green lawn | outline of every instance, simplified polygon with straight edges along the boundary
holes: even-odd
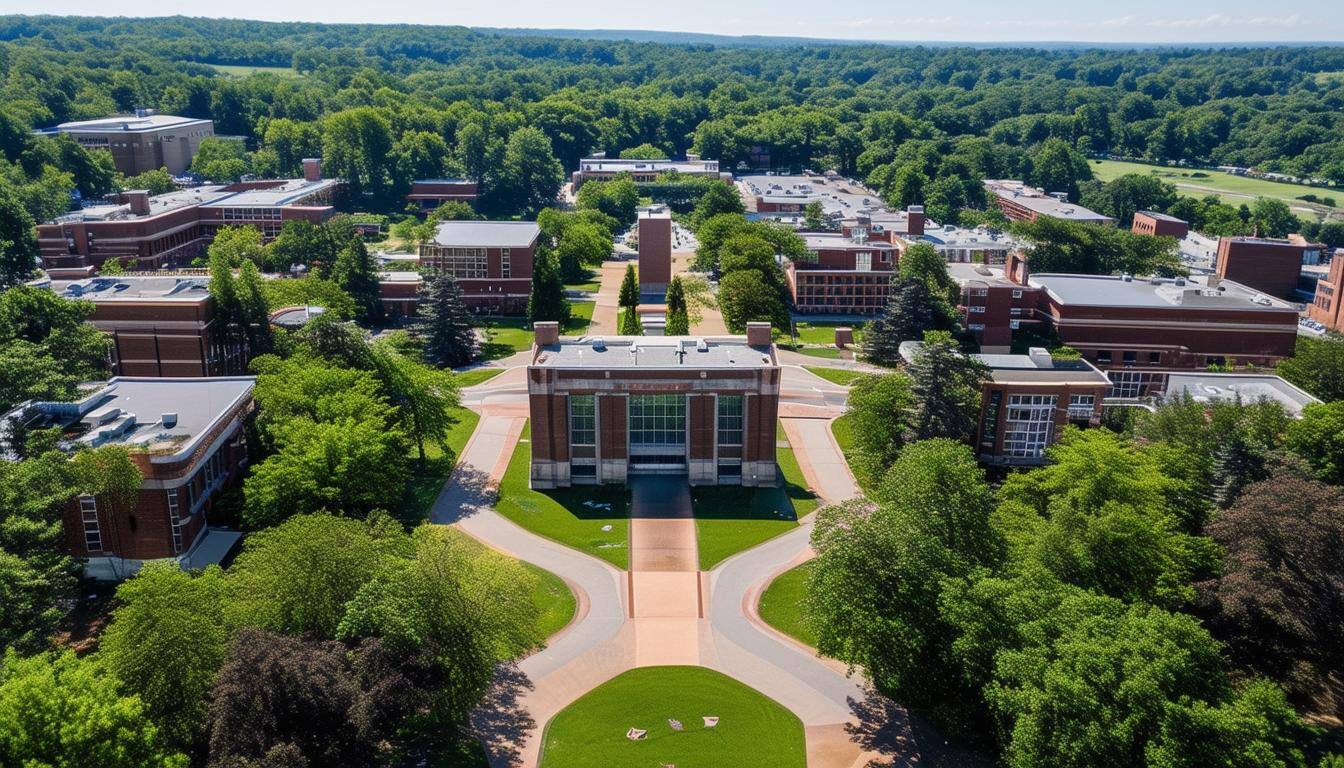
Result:
[[[544,768],[655,768],[661,765],[674,765],[678,768],[803,768],[807,762],[803,727],[798,718],[781,705],[727,676],[703,667],[647,667],[627,671],[589,692],[556,715],[545,728],[540,764]],[[625,737],[631,727],[648,731],[644,739],[633,741]],[[720,718],[717,728],[706,729],[701,722],[706,715]],[[686,729],[679,732],[671,730],[668,719],[678,719]]]
[[[580,486],[549,491],[536,491],[528,487],[531,450],[529,424],[515,449],[499,489],[499,498],[495,506],[499,513],[532,532],[603,559],[622,569],[628,568],[628,520],[629,490],[624,486]]]
[[[858,453],[852,429],[852,416],[846,414],[835,419],[831,424],[832,433],[846,460],[861,490],[868,494],[870,488],[871,479],[856,460]]]
[[[505,368],[478,368],[459,372],[454,374],[454,378],[459,388],[464,388],[474,386],[485,382],[504,372]]]
[[[834,330],[838,327],[851,327],[854,332],[854,342],[858,343],[862,342],[864,322],[860,321],[855,323],[825,322],[797,322],[796,326],[799,342],[806,344],[813,344],[834,345]]]
[[[500,317],[490,319],[487,332],[487,341],[482,346],[481,355],[486,359],[496,359],[508,356],[516,352],[531,349],[534,337],[530,322],[524,317]],[[595,304],[587,301],[576,301],[571,303],[572,315],[570,320],[561,330],[562,335],[571,336],[580,336],[586,332],[591,320]]]
[[[806,593],[807,585],[815,560],[811,560],[781,574],[773,580],[760,598],[758,609],[761,619],[774,628],[814,648],[817,643],[816,634],[806,620],[803,611],[803,603]]]
[[[1224,202],[1234,205],[1252,202],[1256,197],[1267,197],[1283,200],[1297,209],[1299,214],[1307,211],[1318,212],[1298,197],[1312,193],[1319,197],[1334,197],[1338,203],[1344,199],[1344,190],[1314,187],[1240,176],[1214,170],[1168,167],[1136,163],[1094,159],[1091,163],[1094,174],[1103,181],[1110,181],[1122,175],[1134,173],[1155,175],[1170,183],[1177,185],[1178,192],[1183,196],[1201,197],[1216,193]]]
[[[412,477],[408,484],[405,499],[394,515],[408,525],[415,525],[426,518],[442,487],[479,421],[479,415],[467,408],[458,407],[449,410],[455,422],[450,428],[447,436],[448,452],[444,451],[438,443],[430,442],[425,445],[426,459],[422,464],[419,459],[416,445],[410,447]]]
[[[564,286],[565,290],[583,291],[592,293],[596,293],[600,287],[600,282],[596,280],[565,284]]]
[[[546,570],[527,562],[522,562],[523,567],[537,577],[537,582],[531,592],[532,603],[542,612],[538,624],[541,636],[548,638],[569,624],[575,614],[577,603],[574,595],[562,579]]]
[[[833,383],[844,386],[849,386],[855,380],[869,374],[862,371],[822,367],[818,366],[804,366],[805,370]]]
[[[754,488],[727,486],[705,486],[692,488],[692,504],[695,517],[701,570],[709,570],[728,557],[793,529],[799,519],[815,509],[819,502],[810,492],[791,448],[777,447],[777,462],[784,478],[783,487]],[[777,428],[779,439],[783,439],[782,429]]]
[[[269,66],[225,65],[212,64],[211,66],[222,74],[228,75],[232,77],[244,77],[254,74],[274,74],[284,77],[297,77],[301,75],[291,67]]]
[[[831,359],[833,360],[842,358],[842,350],[834,347],[807,347],[784,344],[781,347],[800,354],[821,359]]]

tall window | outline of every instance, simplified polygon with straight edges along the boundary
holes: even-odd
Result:
[[[685,444],[685,395],[632,395],[629,399],[629,433],[631,446],[680,446]]]
[[[1040,395],[1010,395],[1003,442],[1005,456],[1021,458],[1036,458],[1041,456],[1050,439],[1053,425],[1056,396]]]
[[[181,553],[183,545],[182,522],[180,514],[179,490],[175,488],[166,490],[167,503],[173,543],[175,553]]]
[[[595,444],[595,431],[596,427],[595,410],[595,395],[570,395],[568,399],[569,403],[570,437],[572,445],[590,446]]]
[[[433,267],[449,273],[458,279],[481,278],[487,277],[487,253],[485,248],[467,248],[435,247],[430,254]]]
[[[85,537],[86,549],[90,552],[102,551],[101,534],[97,511],[97,504],[95,496],[83,495],[79,497],[79,502]]]
[[[744,407],[744,397],[740,395],[718,395],[717,401],[718,445],[737,446],[742,444],[743,437]]]
[[[511,248],[503,248],[501,251],[501,274],[502,278],[511,278]]]
[[[856,271],[870,271],[872,262],[872,253],[868,252],[861,252],[855,254],[855,267]]]

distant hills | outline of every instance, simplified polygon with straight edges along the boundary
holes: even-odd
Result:
[[[605,41],[624,41],[682,45],[708,45],[720,47],[778,47],[836,45],[869,45],[947,47],[969,47],[985,49],[1010,48],[1025,48],[1043,50],[1107,49],[1120,50],[1171,48],[1186,49],[1256,48],[1263,47],[1304,47],[1340,44],[1334,41],[1260,42],[1256,41],[1169,43],[1056,41],[1014,42],[838,39],[757,35],[731,35],[691,32],[615,29],[560,29],[472,27],[476,32],[518,37],[564,38]]]

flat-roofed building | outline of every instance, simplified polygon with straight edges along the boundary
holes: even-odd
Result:
[[[41,133],[69,135],[84,148],[110,151],[116,171],[129,176],[164,168],[174,175],[181,175],[187,172],[204,138],[214,136],[213,120],[189,118],[142,111],[137,115],[111,117],[94,120],[67,122]]]
[[[91,301],[95,309],[88,321],[96,328],[112,340],[111,370],[116,375],[143,377],[204,377],[244,373],[248,360],[244,341],[222,332],[208,288],[209,279],[202,269],[190,274],[141,276],[111,276],[72,280],[38,279],[29,284],[49,289],[66,299]]]
[[[694,155],[688,155],[686,160],[658,159],[626,159],[597,156],[580,159],[580,167],[571,174],[572,188],[576,191],[588,180],[604,181],[611,180],[622,174],[629,174],[635,183],[654,183],[663,173],[674,172],[681,175],[700,177],[710,177],[731,182],[731,173],[721,172],[718,160],[703,160]]]
[[[991,200],[997,204],[1007,218],[1016,221],[1033,221],[1042,216],[1074,222],[1112,225],[1116,223],[1114,218],[1092,211],[1082,206],[1068,201],[1067,194],[1062,192],[1049,193],[1016,180],[985,180],[984,184],[991,196]]]
[[[888,214],[879,195],[856,181],[836,176],[816,174],[789,175],[758,174],[742,176],[736,182],[749,218],[756,220],[771,220],[801,228],[804,224],[804,214],[808,205],[815,202],[821,206],[823,217],[831,229],[839,229],[846,220],[855,222],[858,217]],[[894,229],[903,228],[903,222],[886,221]]]
[[[1278,376],[1267,374],[1239,373],[1217,373],[1201,371],[1173,372],[1167,374],[1161,390],[1164,397],[1171,399],[1187,395],[1198,402],[1254,402],[1266,400],[1278,403],[1292,418],[1300,417],[1303,409],[1309,405],[1321,403],[1319,399]]]
[[[1194,276],[1187,278],[1151,278],[1063,274],[1031,274],[1025,285],[1043,289],[1037,314],[1053,326],[1063,344],[1073,347],[1109,374],[1120,390],[1136,397],[1151,391],[1154,371],[1204,369],[1212,365],[1271,365],[1294,353],[1299,318],[1296,306],[1240,284],[1213,276]]]
[[[705,337],[630,337],[561,339],[555,322],[538,322],[532,360],[527,370],[531,426],[531,485],[535,488],[553,488],[585,483],[624,483],[629,475],[643,473],[685,475],[692,485],[772,486],[777,482],[775,447],[781,373],[768,323],[749,323],[746,336]]]
[[[534,257],[541,231],[536,222],[516,221],[445,221],[438,224],[433,240],[419,246],[420,265],[422,269],[448,272],[456,278],[468,306],[478,313],[520,314],[525,312],[531,284]]]
[[[1179,239],[1184,239],[1190,230],[1189,223],[1179,218],[1163,213],[1145,210],[1136,212],[1134,216],[1131,229],[1134,233],[1155,236],[1170,236]]]
[[[126,504],[104,495],[79,495],[68,502],[63,513],[66,551],[86,561],[85,574],[97,579],[118,580],[132,576],[146,561],[173,560],[193,569],[220,562],[239,539],[240,533],[211,528],[208,515],[220,492],[238,481],[240,469],[248,463],[246,424],[252,416],[254,376],[188,379],[115,377],[75,402],[28,402],[3,417],[33,428],[54,428],[63,431],[62,447],[125,446],[143,477],[134,503]]]
[[[44,268],[58,269],[99,266],[109,258],[140,269],[157,269],[166,265],[183,264],[202,254],[221,226],[255,226],[267,241],[275,237],[286,221],[303,220],[319,224],[335,214],[333,203],[342,183],[335,179],[311,179],[260,180],[190,188],[152,197],[145,191],[123,192],[116,203],[91,205],[38,226],[38,240]]]
[[[785,274],[794,307],[799,313],[820,314],[876,314],[886,306],[898,260],[896,248],[888,242],[868,239],[861,232],[854,238],[838,233],[806,233],[803,237],[810,258],[806,261],[789,262],[785,264]]]
[[[1219,242],[1214,273],[1219,277],[1236,281],[1273,296],[1286,299],[1292,298],[1297,289],[1303,266],[1320,264],[1327,249],[1324,245],[1306,242],[1303,238],[1276,239],[1247,237],[1222,237]]]
[[[1331,262],[1327,273],[1317,280],[1312,300],[1307,309],[1309,318],[1333,330],[1344,331],[1344,258],[1336,257]]]
[[[447,202],[461,202],[474,205],[479,195],[477,182],[463,178],[449,178],[445,179],[427,179],[413,181],[411,189],[405,199],[416,207],[422,214],[431,212]]]
[[[930,244],[942,255],[949,264],[962,263],[973,263],[1002,266],[1006,263],[1008,254],[1021,247],[1021,243],[1006,233],[982,227],[971,229],[948,225],[924,230],[920,235],[901,236],[894,239],[894,243],[904,252],[909,246],[921,242]]]
[[[1042,323],[1035,310],[1040,302],[1041,289],[1013,282],[1006,277],[1002,268],[984,265],[958,262],[947,265],[949,274],[960,288],[959,310],[968,329],[985,353],[1006,353],[1010,351],[1014,335],[1020,329],[1029,329]]]
[[[1095,426],[1100,425],[1102,402],[1110,385],[1107,376],[1084,359],[1056,359],[1044,348],[1031,348],[1028,354],[980,354],[970,355],[988,368],[988,375],[981,383],[981,407],[975,447],[981,462],[1003,465],[1036,465],[1045,463],[1045,449],[1057,441],[1066,425]],[[907,341],[900,344],[900,354],[907,363],[915,359],[923,342]]]

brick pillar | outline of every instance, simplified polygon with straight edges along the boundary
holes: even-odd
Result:
[[[624,483],[628,472],[628,423],[627,418],[628,399],[626,395],[599,394],[596,399],[598,418],[598,482],[613,482]]]
[[[747,330],[747,345],[754,347],[768,347],[771,343],[771,325],[767,322],[749,322],[746,324]]]
[[[717,469],[715,461],[716,421],[716,398],[710,394],[697,394],[688,396],[688,419],[689,425],[688,468],[689,480],[692,485],[713,484],[717,483]]]

